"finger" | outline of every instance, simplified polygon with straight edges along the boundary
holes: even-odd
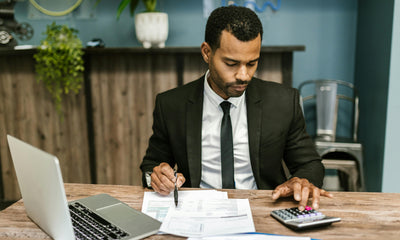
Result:
[[[279,186],[276,188],[275,189],[272,193],[272,199],[275,200],[279,198],[281,194],[281,189]]]
[[[296,181],[290,180],[280,185],[275,188],[272,194],[272,198],[276,200],[277,199],[281,197],[287,197],[293,195],[293,182],[297,182]]]
[[[326,197],[333,198],[333,194],[329,192],[322,189],[320,191],[320,195]]]
[[[152,183],[152,187],[154,191],[162,195],[167,195],[170,194],[166,191],[161,189],[158,185],[154,184],[154,186]]]
[[[182,173],[178,173],[177,176],[177,185],[179,188],[184,184],[186,180]]]
[[[301,195],[302,187],[300,183],[299,182],[296,182],[294,183],[293,184],[294,199],[297,201],[301,201]]]
[[[161,173],[167,177],[170,181],[175,182],[175,178],[174,171],[169,164],[165,163],[161,163],[163,164],[160,164],[160,169]]]
[[[174,172],[173,170],[168,163],[163,162],[160,165],[153,168],[153,173],[151,174],[152,182],[152,187],[159,193],[163,195],[167,195],[173,190],[176,182],[171,180],[171,176],[174,180]]]
[[[151,187],[155,192],[160,193],[160,189],[157,184],[153,181],[152,182]]]
[[[173,175],[172,179],[168,176],[163,174],[160,176],[159,176],[161,184],[160,185],[161,190],[164,191],[168,192],[168,193],[172,191],[175,187],[175,181],[171,180],[174,179],[175,178]]]
[[[304,211],[305,208],[307,204],[309,196],[309,188],[307,187],[303,187],[301,191],[301,199],[299,203],[299,209],[300,211]]]
[[[153,172],[151,176],[152,187],[154,190],[162,195],[167,195],[169,194],[169,190],[166,187],[160,180],[157,175]]]
[[[319,208],[320,196],[320,192],[324,190],[320,190],[320,189],[315,187],[313,190],[313,195],[312,206],[314,209],[318,209]]]
[[[163,185],[167,188],[166,190],[170,191],[174,189],[175,185],[176,177],[175,179],[174,171],[170,166],[169,164],[165,163],[161,163],[160,166],[160,170],[157,174],[158,177]]]

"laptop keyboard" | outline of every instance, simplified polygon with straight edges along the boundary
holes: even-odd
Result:
[[[69,206],[73,227],[76,239],[91,239],[89,240],[98,239],[120,239],[129,236],[129,234],[120,229],[98,215],[94,213],[80,203],[73,203],[69,205]]]

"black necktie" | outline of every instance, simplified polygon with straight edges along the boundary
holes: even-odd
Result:
[[[220,135],[221,143],[221,156],[222,188],[232,189],[235,188],[234,179],[234,166],[233,147],[232,128],[230,114],[230,108],[231,102],[225,101],[220,104],[222,109],[224,113],[221,124],[221,137]]]

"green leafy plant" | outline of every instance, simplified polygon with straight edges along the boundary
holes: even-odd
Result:
[[[136,9],[138,5],[139,1],[140,0],[121,0],[117,10],[117,18],[118,20],[120,16],[124,9],[129,5],[130,11],[130,15],[133,16]],[[142,0],[142,2],[144,3],[146,10],[143,12],[156,12],[156,8],[157,0]]]
[[[38,52],[33,55],[36,62],[35,68],[37,73],[38,81],[42,81],[47,89],[51,93],[58,114],[63,116],[62,105],[62,96],[71,92],[78,94],[82,86],[83,80],[84,62],[82,57],[84,53],[82,49],[82,43],[77,36],[78,31],[65,25],[57,25],[54,21],[52,24],[47,26],[47,30],[43,34],[48,36],[41,41],[41,45],[38,49]]]

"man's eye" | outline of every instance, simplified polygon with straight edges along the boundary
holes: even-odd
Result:
[[[232,67],[238,65],[235,63],[225,63],[227,66]]]

